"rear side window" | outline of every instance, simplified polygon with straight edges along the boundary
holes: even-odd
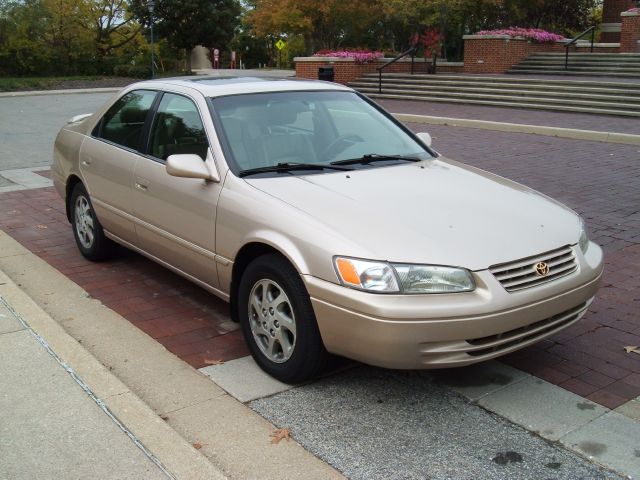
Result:
[[[139,90],[130,92],[125,95],[116,102],[106,113],[100,123],[100,130],[96,136],[122,146],[136,150],[140,149],[141,137],[148,112],[151,107],[156,96],[156,91]]]
[[[193,101],[186,97],[177,94],[165,93],[158,107],[151,133],[151,155],[165,161],[170,155],[181,154],[197,154],[204,160],[207,154],[208,143],[201,117],[197,108]]]

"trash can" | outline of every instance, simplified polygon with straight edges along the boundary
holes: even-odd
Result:
[[[325,81],[334,82],[334,68],[329,66],[325,66],[327,67],[319,67],[318,72],[318,79],[321,80]]]

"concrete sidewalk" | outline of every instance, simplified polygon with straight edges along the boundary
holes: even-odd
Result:
[[[137,397],[43,311],[6,276],[0,270],[0,383],[2,389],[0,403],[0,478],[16,480],[74,478],[127,479],[197,478],[222,480],[225,476],[203,456],[160,419]]]
[[[100,406],[84,384],[78,382],[73,374],[41,338],[36,336],[1,296],[0,298],[0,376],[3,392],[0,396],[0,410],[3,420],[0,425],[0,478],[22,479],[45,478],[83,478],[92,477],[106,479],[130,478],[149,479],[172,478],[153,456],[135,443],[135,439]]]

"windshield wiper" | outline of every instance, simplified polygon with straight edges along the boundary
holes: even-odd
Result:
[[[331,162],[330,165],[344,165],[365,164],[369,164],[374,162],[394,160],[400,160],[414,162],[418,162],[422,161],[422,159],[410,156],[396,155],[372,154],[366,154],[361,157],[357,158],[342,160]]]
[[[297,170],[324,170],[326,169],[344,171],[351,171],[351,168],[346,168],[331,164],[330,165],[324,164],[303,163],[289,162],[279,163],[275,165],[255,168],[243,170],[238,173],[240,177],[256,174],[274,172],[285,172]]]

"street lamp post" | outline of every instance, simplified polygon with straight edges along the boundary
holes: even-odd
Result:
[[[151,54],[151,78],[154,78],[155,74],[155,68],[154,47],[154,33],[153,29],[154,25],[154,19],[153,17],[155,5],[155,0],[147,0],[147,6],[149,11],[150,17],[150,32]]]

